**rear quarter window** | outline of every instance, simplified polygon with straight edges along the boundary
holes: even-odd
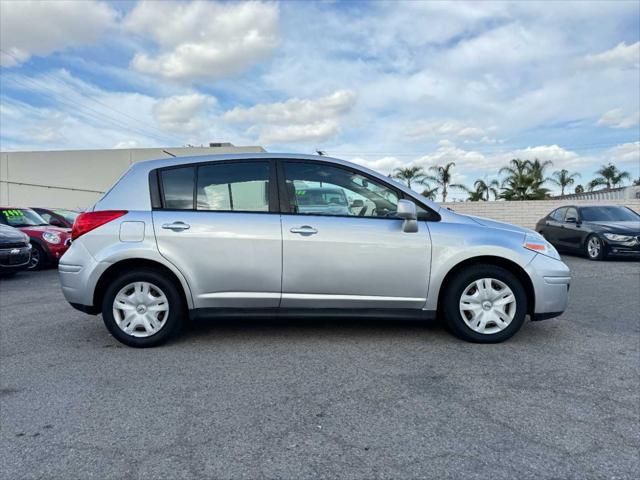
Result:
[[[160,171],[160,178],[163,209],[189,210],[194,209],[194,183],[195,171],[194,167],[182,167]]]

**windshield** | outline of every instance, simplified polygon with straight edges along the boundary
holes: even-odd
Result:
[[[79,212],[61,209],[55,209],[57,210],[53,210],[56,214],[61,216],[67,221],[70,223],[74,223],[75,219],[79,216]]]
[[[48,224],[41,216],[31,209],[4,209],[0,210],[0,214],[2,222],[14,227],[44,226]]]
[[[583,221],[604,221],[608,222],[619,221],[640,221],[640,215],[625,207],[615,206],[609,206],[605,207],[585,207],[581,208],[581,213]]]

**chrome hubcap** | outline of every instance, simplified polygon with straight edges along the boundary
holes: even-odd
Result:
[[[116,296],[113,303],[113,315],[118,327],[128,335],[140,338],[148,337],[160,331],[165,324],[169,313],[169,306],[167,298],[160,288],[148,282],[134,282],[123,287]]]
[[[483,334],[492,334],[504,330],[512,322],[516,312],[516,300],[512,290],[502,281],[491,278],[483,278],[473,282],[466,287],[460,299],[459,306],[460,313],[467,326],[476,332]]]
[[[589,241],[587,246],[588,250],[588,253],[590,257],[596,257],[599,255],[601,246],[600,247],[600,242],[597,237],[592,237]]]

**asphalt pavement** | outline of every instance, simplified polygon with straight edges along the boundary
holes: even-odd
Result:
[[[595,262],[567,256],[573,275],[569,310],[560,318],[527,324],[510,342],[494,345],[473,345],[453,338],[436,322],[349,320],[225,320],[196,322],[178,339],[160,348],[139,350],[122,346],[109,335],[101,319],[74,311],[62,298],[55,270],[21,274],[0,281],[0,476],[7,479],[36,478],[72,479],[337,478],[439,478],[541,479],[550,478],[640,478],[640,262]]]

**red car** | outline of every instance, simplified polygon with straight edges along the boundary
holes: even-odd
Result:
[[[66,228],[72,228],[74,221],[81,212],[65,209],[53,209],[37,207],[30,207],[51,225]]]
[[[59,260],[69,247],[71,240],[70,230],[66,228],[62,228],[49,225],[40,215],[31,209],[24,208],[0,207],[0,223],[17,228],[29,236],[32,247],[31,258],[28,269],[35,270],[42,268],[47,265],[57,265]]]

